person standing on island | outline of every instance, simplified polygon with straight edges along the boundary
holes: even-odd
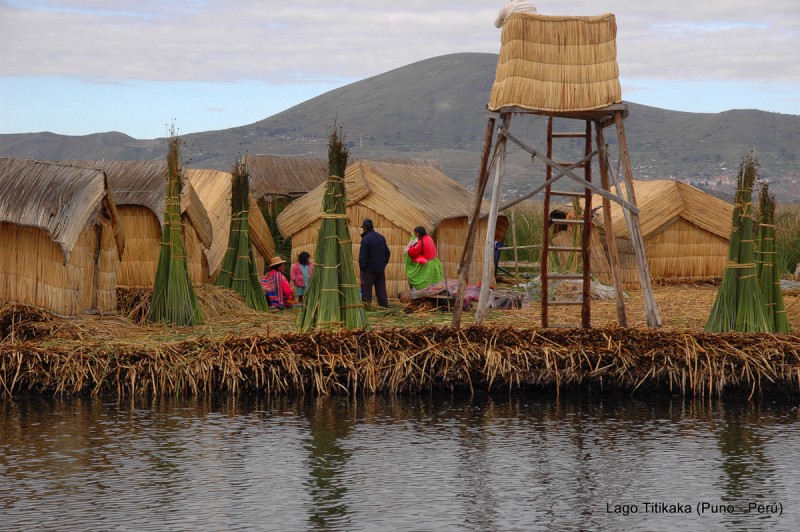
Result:
[[[496,28],[501,28],[503,25],[507,17],[514,13],[520,12],[523,13],[536,14],[537,12],[536,8],[530,0],[510,0],[499,12],[495,24]]]
[[[406,247],[405,256],[406,275],[411,289],[421,290],[433,284],[439,283],[444,280],[443,267],[437,256],[436,244],[423,226],[414,227],[412,238]]]
[[[361,243],[359,253],[359,263],[362,294],[362,302],[370,306],[372,302],[372,292],[374,287],[378,305],[384,308],[388,308],[388,298],[386,285],[385,270],[390,258],[390,251],[383,236],[374,230],[372,219],[366,218],[362,223]]]
[[[290,272],[290,277],[296,288],[296,293],[298,301],[302,302],[305,291],[309,283],[310,277],[313,271],[313,263],[310,258],[310,253],[303,251],[299,253],[297,260],[292,266]]]

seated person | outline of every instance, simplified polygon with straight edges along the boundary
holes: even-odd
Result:
[[[262,287],[268,300],[270,308],[275,309],[280,309],[291,308],[297,304],[293,297],[294,295],[289,282],[284,273],[286,261],[279,256],[275,256],[271,260],[268,271],[261,281]]]

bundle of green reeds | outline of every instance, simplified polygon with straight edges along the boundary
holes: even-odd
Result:
[[[749,332],[767,332],[769,328],[765,316],[763,301],[756,274],[753,224],[752,189],[757,175],[755,155],[751,154],[742,161],[738,175],[735,205],[733,216],[728,262],[723,273],[722,283],[705,328],[705,332],[726,332],[730,331]]]
[[[217,286],[233,289],[242,295],[247,306],[256,310],[269,311],[269,306],[262,288],[254,259],[250,237],[248,213],[249,209],[249,174],[244,163],[240,162],[234,164],[231,174],[231,219],[228,246],[220,271],[215,282]]]
[[[184,176],[180,161],[180,139],[173,129],[168,143],[167,164],[167,183],[165,195],[165,210],[160,252],[153,289],[153,296],[147,316],[148,322],[164,322],[179,325],[193,325],[202,322],[202,314],[189,276],[186,247],[183,238],[183,230],[181,216],[181,194]]]
[[[329,138],[329,175],[323,200],[323,212],[315,254],[315,266],[303,299],[303,305],[298,319],[299,329],[303,331],[313,328],[339,328],[354,329],[367,327],[366,315],[361,300],[353,262],[352,244],[348,224],[344,180],[345,171],[349,154],[341,137],[334,128]]]
[[[769,191],[768,183],[761,187],[759,206],[758,252],[757,269],[758,278],[765,309],[765,317],[770,331],[783,333],[790,332],[780,284],[780,276],[778,270],[776,245],[774,236],[775,228],[775,204],[774,197]]]

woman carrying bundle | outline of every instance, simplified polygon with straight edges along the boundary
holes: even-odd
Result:
[[[424,227],[420,226],[414,228],[414,235],[406,248],[404,255],[407,279],[412,289],[419,290],[444,280],[443,267],[437,256],[436,246],[433,240],[427,233]]]

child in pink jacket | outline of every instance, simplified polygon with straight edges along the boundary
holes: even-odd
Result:
[[[313,265],[308,252],[303,251],[298,256],[298,260],[292,266],[290,272],[290,277],[296,288],[296,295],[301,302],[313,270]]]

